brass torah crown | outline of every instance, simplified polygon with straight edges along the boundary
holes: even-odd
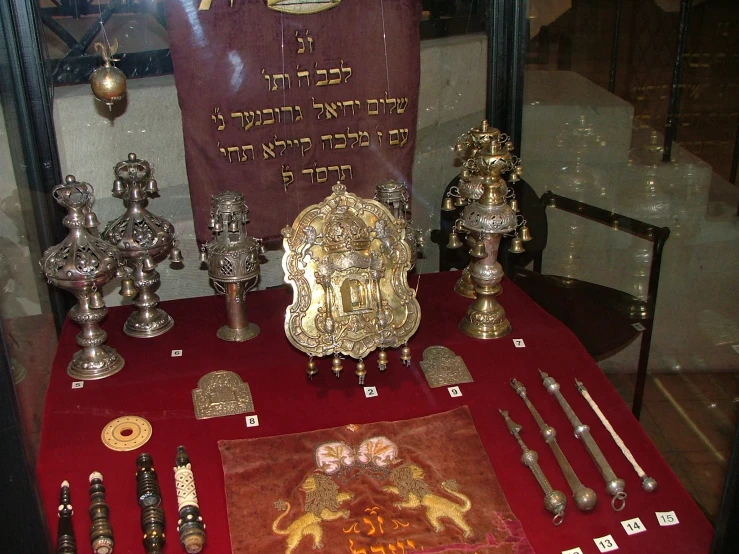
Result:
[[[407,273],[411,266],[411,250],[403,235],[402,224],[378,201],[362,199],[348,192],[343,184],[337,183],[333,188],[333,193],[322,202],[304,209],[291,226],[283,228],[284,246],[283,268],[286,282],[293,287],[293,302],[286,310],[285,333],[293,345],[310,356],[346,355],[359,360],[356,372],[361,385],[366,373],[362,359],[374,350],[402,346],[415,333],[420,321],[420,308],[413,291],[407,284]],[[338,377],[342,367],[339,358],[334,358],[333,368]],[[386,354],[381,351],[378,361],[382,371],[387,359]],[[409,362],[410,355],[406,346],[401,356],[404,362]],[[309,365],[309,376],[316,367]]]

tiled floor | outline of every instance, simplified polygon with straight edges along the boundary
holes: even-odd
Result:
[[[692,373],[656,374],[648,377],[640,422],[686,488],[713,523],[718,515],[739,412],[739,372],[720,373]],[[635,376],[630,374],[608,374],[610,381],[629,405],[633,396]]]

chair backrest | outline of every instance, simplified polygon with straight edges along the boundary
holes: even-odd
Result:
[[[652,243],[652,255],[647,294],[647,307],[648,313],[644,316],[653,318],[661,267],[661,259],[664,246],[670,234],[670,229],[666,227],[659,227],[632,218],[575,200],[547,191],[541,198],[541,203],[544,208],[556,208],[622,232],[627,233]],[[541,272],[541,266],[537,271]]]

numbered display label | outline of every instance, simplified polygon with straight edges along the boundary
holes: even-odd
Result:
[[[83,388],[84,384],[84,381],[77,381],[72,383],[72,388],[74,389],[78,389]]]
[[[364,387],[364,391],[365,395],[367,398],[376,397],[378,396],[378,393],[376,387]]]
[[[637,323],[633,323],[632,326],[636,331],[641,332],[645,330],[646,329],[641,323],[635,322]]]
[[[525,345],[524,340],[519,338],[520,339],[513,339],[513,343],[516,348],[525,348]]]
[[[567,550],[561,552],[561,554],[583,554],[582,548],[578,547],[576,548],[575,548]]]
[[[259,426],[259,420],[257,415],[249,415],[251,416],[246,416],[246,426],[249,427],[254,427]]]
[[[678,525],[679,521],[674,511],[667,512],[654,512],[657,518],[660,526],[667,526]]]
[[[459,397],[463,396],[459,386],[451,386],[453,387],[448,387],[448,391],[451,397]]]
[[[615,541],[611,535],[607,535],[605,536],[593,539],[597,547],[601,553],[610,552],[619,549]]]
[[[173,357],[181,357],[183,354],[183,350],[179,349],[175,349],[177,350],[172,350],[171,355]]]
[[[646,531],[644,526],[639,517],[620,522],[628,536]]]

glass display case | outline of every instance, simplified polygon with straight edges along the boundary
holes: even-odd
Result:
[[[575,334],[626,404],[632,406],[643,430],[715,530],[711,552],[730,553],[734,539],[728,522],[736,516],[738,492],[739,298],[735,285],[739,194],[736,183],[739,98],[736,87],[739,8],[720,1],[452,0],[420,2],[420,66],[416,129],[411,129],[412,194],[408,207],[425,248],[414,264],[423,294],[425,274],[463,267],[436,233],[452,231],[464,202],[445,212],[443,203],[463,170],[452,147],[460,136],[487,120],[510,137],[510,147],[526,164],[511,187],[534,240],[516,246],[504,237],[498,258],[508,278]],[[187,170],[182,104],[173,73],[171,27],[165,2],[40,1],[0,0],[0,316],[2,333],[0,403],[7,454],[0,463],[18,527],[8,552],[48,552],[58,523],[48,520],[40,503],[60,491],[39,491],[36,473],[43,418],[65,418],[45,410],[51,369],[58,341],[75,299],[48,284],[38,264],[45,250],[65,238],[64,215],[51,193],[68,173],[94,186],[94,212],[101,223],[113,220],[124,211],[112,169],[132,151],[154,168],[158,197],[150,199],[148,209],[174,228],[185,266],[157,259],[158,297],[163,303],[192,299],[203,310],[218,293],[200,264],[203,240],[191,202],[192,183]],[[128,79],[125,98],[109,107],[93,98],[88,79],[103,62],[95,43],[117,44],[114,63]],[[273,294],[284,282],[281,241],[267,240],[255,290]],[[543,289],[531,284],[539,274],[558,282],[568,302],[588,307],[613,298],[617,313],[565,311],[547,304]],[[115,285],[99,287],[107,307],[131,306]],[[298,171],[283,164],[275,185],[286,193]],[[272,309],[249,298],[250,321]],[[397,420],[420,415],[412,409],[391,409]],[[255,155],[244,150],[233,155],[246,165]],[[197,325],[178,303],[182,325]],[[432,304],[422,318],[444,320]],[[133,362],[142,363],[150,347],[143,344]],[[607,348],[597,344],[597,333],[610,334]],[[258,321],[265,342],[275,333]],[[84,491],[75,489],[77,506],[86,504]],[[329,141],[321,140],[311,146],[325,153]],[[573,295],[574,283],[584,283],[582,296]],[[226,522],[212,526],[228,535]],[[145,280],[143,257],[138,281]]]

